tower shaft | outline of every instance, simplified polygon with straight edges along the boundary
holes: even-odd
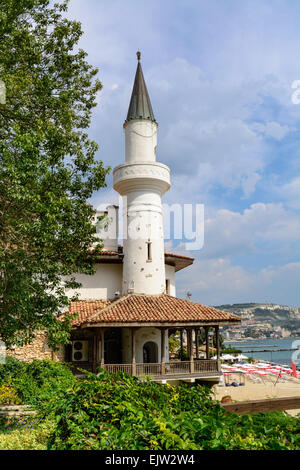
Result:
[[[136,293],[153,295],[165,292],[164,238],[163,233],[162,195],[170,188],[170,172],[168,167],[156,161],[157,132],[158,126],[155,120],[140,63],[138,65],[130,104],[127,119],[124,124],[126,149],[125,162],[114,169],[114,188],[123,198],[123,241],[124,249],[123,272],[123,294]]]

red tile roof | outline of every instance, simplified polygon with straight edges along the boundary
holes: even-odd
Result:
[[[144,324],[151,323],[197,323],[214,322],[218,323],[235,322],[240,322],[241,320],[238,316],[225,312],[188,300],[181,299],[164,294],[151,296],[134,294],[130,294],[113,302],[105,301],[87,301],[73,302],[70,308],[70,313],[79,313],[79,319],[74,322],[74,326],[82,325],[91,326],[95,324],[140,323]]]
[[[69,313],[78,315],[73,322],[73,326],[77,326],[86,321],[98,311],[103,309],[112,303],[108,300],[84,300],[80,301],[72,302],[69,309]]]
[[[186,256],[184,255],[176,254],[168,252],[164,252],[165,256],[189,260],[193,260],[196,258]],[[116,251],[114,251],[102,250],[100,253],[100,257],[101,255],[110,256],[114,256],[119,254],[123,254],[123,247],[120,248],[122,248],[120,252]]]
[[[175,272],[187,267],[192,264],[193,264],[194,258],[182,255],[166,252],[165,253],[165,263],[175,267]],[[99,255],[98,262],[109,262],[110,259],[113,262],[117,262],[121,264],[123,261],[123,247],[119,247],[119,251],[102,250]]]

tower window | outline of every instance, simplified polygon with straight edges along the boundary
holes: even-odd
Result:
[[[152,261],[152,248],[151,246],[152,244],[149,240],[147,243],[147,261]]]
[[[166,279],[166,294],[169,295],[170,293],[170,280],[168,279]]]

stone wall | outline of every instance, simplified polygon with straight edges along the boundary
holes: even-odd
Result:
[[[57,351],[54,352],[47,344],[47,340],[45,332],[37,332],[33,340],[30,344],[21,347],[17,346],[6,350],[6,355],[11,356],[23,361],[29,362],[35,359],[39,359],[41,360],[46,359],[50,359],[56,361],[64,361],[64,347],[62,347]]]

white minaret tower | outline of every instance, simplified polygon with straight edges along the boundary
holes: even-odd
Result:
[[[123,273],[123,295],[130,293],[146,294],[151,295],[165,293],[165,272],[163,222],[161,197],[170,187],[170,170],[166,165],[156,162],[157,135],[158,125],[154,117],[140,62],[141,53],[137,51],[138,64],[128,113],[124,124],[125,134],[125,163],[118,166],[113,170],[114,180],[114,188],[123,198],[123,240],[124,250]]]

